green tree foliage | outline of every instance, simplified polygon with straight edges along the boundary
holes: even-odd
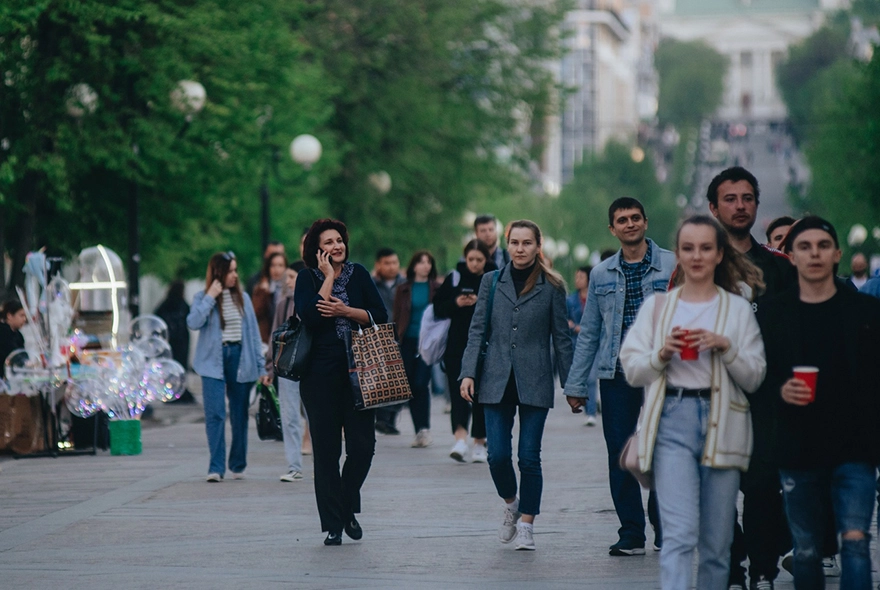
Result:
[[[857,62],[847,53],[847,38],[841,31],[848,31],[848,21],[845,14],[791,50],[790,58],[780,69],[779,85],[797,130],[799,139],[813,176],[804,202],[797,203],[802,210],[826,216],[837,226],[840,234],[845,235],[853,223],[860,223],[872,228],[880,217],[880,182],[875,172],[880,164],[880,60],[876,53],[869,64]],[[870,236],[863,248],[875,253],[880,245]],[[875,2],[858,3],[860,10],[867,10]]]
[[[536,3],[525,0],[482,0],[474,2],[367,0],[355,3],[346,0],[328,0],[304,33],[320,56],[328,75],[346,89],[333,98],[333,116],[328,124],[340,138],[342,169],[326,187],[331,213],[349,222],[355,249],[365,258],[375,249],[389,244],[403,253],[428,246],[446,260],[450,244],[457,257],[457,240],[463,208],[475,195],[487,192],[496,197],[524,189],[524,172],[534,154],[529,151],[528,132],[549,110],[553,78],[545,62],[559,55],[559,41],[551,30],[564,17],[561,2]],[[389,172],[393,185],[390,194],[382,195],[367,183],[368,175],[380,170]]]
[[[270,189],[272,236],[294,246],[302,228],[318,217],[331,215],[345,219],[352,227],[354,259],[368,260],[374,248],[388,244],[404,253],[417,247],[441,248],[460,233],[459,221],[465,204],[479,193],[496,195],[523,189],[536,147],[528,142],[552,107],[552,77],[544,65],[561,51],[555,29],[564,14],[564,3],[488,0],[458,4],[438,1],[256,0],[243,3],[226,0],[11,0],[0,5],[0,67],[5,85],[0,101],[0,248],[13,254],[13,283],[26,251],[45,245],[68,257],[85,245],[101,242],[126,255],[130,194],[140,195],[143,269],[167,277],[200,275],[210,251],[233,248],[248,273],[259,261],[259,187],[265,177]],[[209,96],[204,110],[187,121],[172,105],[168,95],[180,79],[198,80]],[[292,138],[302,133],[317,135],[325,148],[321,159],[309,172],[292,163],[285,153]],[[66,113],[72,87],[86,83],[98,96],[97,108],[76,119]],[[382,170],[391,174],[393,189],[383,196],[367,181],[370,174]]]
[[[723,95],[723,82],[728,63],[727,58],[702,41],[681,41],[665,38],[660,41],[655,54],[655,65],[659,78],[658,116],[662,124],[668,123],[680,128],[696,128],[701,120],[710,115],[720,106]]]

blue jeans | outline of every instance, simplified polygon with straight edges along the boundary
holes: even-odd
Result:
[[[598,405],[599,385],[595,363],[589,374],[589,381],[587,385],[588,396],[586,402],[586,406],[585,410],[587,415],[592,416],[596,416],[598,409]]]
[[[206,428],[210,457],[208,473],[225,474],[225,441],[226,397],[229,401],[229,413],[232,435],[228,464],[230,471],[237,473],[243,472],[246,467],[248,413],[250,383],[240,383],[236,380],[242,348],[241,344],[223,345],[223,360],[224,380],[202,377],[203,401]]]
[[[603,409],[603,431],[608,453],[609,481],[613,503],[621,525],[618,531],[620,540],[643,547],[645,540],[645,516],[639,482],[628,472],[619,467],[619,457],[624,445],[635,430],[643,400],[643,388],[632,388],[619,371],[612,380],[600,380]],[[656,494],[652,491],[649,496],[648,507],[648,517],[657,532],[661,530],[657,507]]]
[[[663,534],[663,544],[660,556],[661,586],[664,590],[678,590],[692,587],[694,551],[698,549],[699,559],[696,588],[710,590],[725,590],[728,586],[730,555],[740,478],[739,469],[718,469],[701,465],[710,414],[710,401],[698,398],[670,396],[665,399],[654,447],[653,468]]]
[[[277,381],[278,385],[278,391],[284,447],[289,471],[302,472],[302,428],[300,383],[298,382],[279,377]]]
[[[845,463],[832,468],[804,470],[781,469],[780,473],[787,516],[794,543],[794,573],[795,585],[798,590],[823,589],[825,585],[822,563],[822,551],[827,505],[823,500],[830,490],[837,531],[842,536],[849,531],[860,531],[863,535],[862,539],[842,539],[840,547],[841,565],[840,590],[871,589],[870,529],[874,503],[875,467],[866,463]]]
[[[525,515],[539,515],[543,483],[540,451],[548,409],[525,405],[501,404],[483,404],[486,426],[488,461],[490,472],[498,494],[503,499],[517,497],[517,481],[512,462],[512,431],[517,410],[520,416],[520,425],[518,447],[518,465],[520,472],[520,494],[519,511]]]

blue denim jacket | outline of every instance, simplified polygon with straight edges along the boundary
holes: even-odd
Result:
[[[624,274],[620,266],[621,250],[617,253],[596,266],[591,273],[587,301],[581,321],[573,362],[565,388],[565,395],[575,397],[587,397],[591,366],[596,362],[595,372],[598,379],[614,379],[620,349],[626,286]],[[655,292],[665,292],[676,263],[674,253],[659,247],[648,238],[648,245],[651,249],[651,267],[643,279],[642,288],[645,299]]]
[[[187,320],[189,329],[200,331],[192,367],[199,376],[224,380],[223,363],[222,332],[220,324],[220,311],[214,298],[206,295],[203,290],[195,295]],[[262,344],[255,314],[251,301],[247,293],[242,293],[244,301],[244,312],[242,320],[242,346],[236,382],[242,383],[252,383],[265,373],[264,360],[262,353]]]

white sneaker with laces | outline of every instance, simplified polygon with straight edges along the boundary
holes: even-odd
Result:
[[[523,550],[534,551],[536,548],[533,537],[533,531],[532,527],[523,525],[522,523],[516,527],[515,550]]]
[[[220,482],[222,480],[222,476],[218,473],[209,473],[207,476],[206,480],[207,482],[216,483]]]
[[[291,471],[287,473],[280,476],[280,481],[287,482],[291,482],[303,479],[303,474],[298,471]]]
[[[591,427],[595,426],[597,423],[595,416],[589,415],[588,415],[586,419],[585,425]]]
[[[459,462],[465,462],[468,449],[466,441],[462,439],[458,439],[452,448],[450,453],[450,457]]]
[[[430,446],[433,442],[429,429],[422,429],[417,433],[414,441],[411,446],[413,448],[425,448]]]
[[[840,577],[841,573],[841,570],[837,560],[837,556],[832,556],[827,558],[823,558],[822,562],[824,575],[827,577]]]
[[[761,578],[754,583],[752,587],[755,590],[773,590],[773,583],[762,576]]]
[[[475,444],[472,450],[471,459],[472,463],[486,463],[488,460],[487,450],[485,445]]]
[[[522,514],[517,510],[513,510],[506,506],[504,507],[504,517],[503,522],[499,530],[499,537],[501,542],[506,544],[511,542],[517,534],[517,523]]]

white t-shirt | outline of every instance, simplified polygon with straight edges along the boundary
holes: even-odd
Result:
[[[668,387],[691,389],[702,389],[711,387],[711,350],[701,351],[697,361],[682,361],[680,355],[675,354],[666,369]],[[671,326],[677,326],[685,330],[703,329],[714,333],[718,312],[719,298],[717,294],[713,299],[707,302],[687,302],[679,299],[676,308]]]

